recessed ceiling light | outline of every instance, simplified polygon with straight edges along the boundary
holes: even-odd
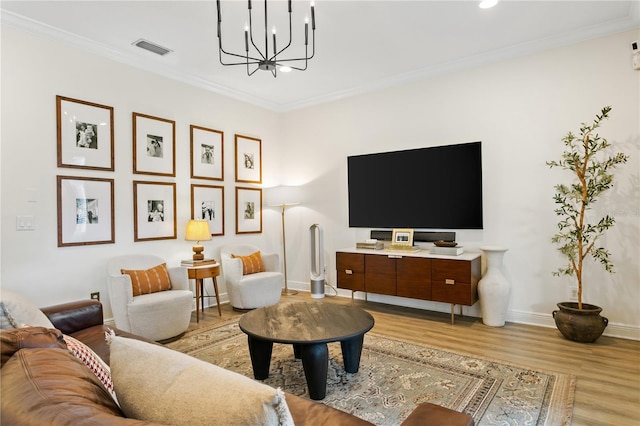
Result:
[[[481,0],[479,6],[481,8],[485,9],[493,7],[498,3],[498,0]]]
[[[286,66],[281,66],[280,65],[279,70],[282,72],[286,73],[291,71],[292,69],[290,67]]]

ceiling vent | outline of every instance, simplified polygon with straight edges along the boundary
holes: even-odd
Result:
[[[161,46],[144,39],[140,39],[131,44],[141,48],[159,55],[163,56],[173,51],[172,50]]]

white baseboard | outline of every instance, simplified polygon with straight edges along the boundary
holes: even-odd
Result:
[[[392,296],[380,295],[371,293],[367,294],[367,301],[383,303],[412,308],[429,310],[439,312],[450,313],[451,305],[446,303],[434,302]],[[526,324],[550,328],[556,328],[555,323],[551,313],[547,314],[510,310],[507,314],[507,321],[515,323]],[[611,337],[640,341],[640,327],[609,322],[609,323],[603,335]],[[470,307],[463,306],[463,315],[481,318],[480,306],[477,302],[475,305]],[[289,288],[301,291],[310,292],[310,285],[302,282],[293,282],[289,281]],[[351,291],[341,289],[337,289],[337,296],[351,298]],[[356,292],[353,297],[360,300],[365,300],[365,294],[362,292]],[[325,287],[325,294],[335,294],[334,286]],[[457,305],[455,310],[456,316],[460,311]]]
[[[371,293],[366,296],[368,301],[439,312],[450,313],[450,304],[398,297],[381,295]],[[510,322],[550,328],[556,327],[551,313],[547,314],[510,310],[507,314],[507,321]],[[640,327],[614,323],[610,322],[602,335],[640,341]],[[334,287],[326,286],[324,294],[335,295],[339,297],[351,298],[351,291],[337,288],[337,295]],[[463,315],[481,318],[479,303],[471,307],[463,306]],[[299,291],[310,292],[310,284],[289,281],[288,288]],[[228,293],[219,294],[221,304],[229,303]],[[362,292],[356,292],[354,298],[364,300],[366,295]],[[205,298],[205,307],[215,306],[211,298]],[[106,318],[104,324],[114,324],[113,318]],[[195,311],[195,300],[191,310]],[[455,312],[459,314],[459,307],[456,307]]]

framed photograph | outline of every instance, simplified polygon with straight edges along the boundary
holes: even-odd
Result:
[[[190,126],[191,144],[191,178],[217,180],[222,181],[224,174],[224,167],[223,163],[224,153],[224,132],[192,125]]]
[[[235,134],[235,177],[236,182],[256,183],[262,183],[261,163],[261,140],[256,138]]]
[[[392,236],[392,245],[396,246],[409,247],[413,247],[413,243],[414,229],[393,229]]]
[[[57,209],[58,231],[58,247],[115,243],[114,219],[114,179],[86,178],[70,176],[57,176]]]
[[[236,234],[262,233],[262,190],[258,188],[252,188],[236,187]]]
[[[209,222],[209,228],[212,236],[220,236],[224,235],[224,186],[215,186],[191,184],[191,218],[206,220]]]
[[[167,176],[175,176],[175,121],[133,112],[133,173]]]
[[[133,186],[134,208],[134,241],[144,241],[168,239],[176,239],[176,183],[134,181]]]
[[[114,108],[107,106],[61,96],[56,96],[57,122],[57,167],[62,167],[114,171]]]

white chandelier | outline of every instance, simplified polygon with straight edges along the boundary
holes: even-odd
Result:
[[[228,52],[223,47],[221,23],[222,19],[220,0],[216,0],[217,10],[217,32],[220,63],[225,66],[245,65],[249,76],[253,75],[258,69],[271,72],[276,78],[278,69],[284,73],[293,69],[303,71],[307,69],[308,61],[313,58],[315,51],[315,6],[313,0],[310,4],[311,28],[311,52],[309,56],[309,17],[305,17],[304,33],[305,57],[290,58],[284,57],[283,53],[292,45],[292,0],[288,0],[289,28],[288,42],[281,49],[277,49],[276,27],[272,26],[272,41],[270,47],[268,28],[269,28],[268,1],[264,0],[264,48],[257,47],[263,35],[256,31],[258,44],[254,40],[254,27],[252,17],[252,0],[248,0],[248,21],[244,29],[244,42],[245,50],[244,54]],[[241,62],[225,62],[229,57],[242,58]],[[300,63],[304,61],[304,66]]]

